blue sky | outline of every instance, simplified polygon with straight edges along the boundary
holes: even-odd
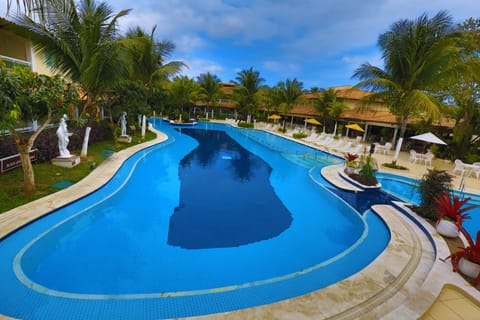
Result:
[[[260,72],[266,84],[274,85],[283,80],[296,78],[304,83],[305,88],[318,87],[322,88],[356,83],[357,79],[351,79],[353,72],[361,63],[367,62],[379,66],[383,66],[376,43],[379,35],[388,30],[391,24],[401,19],[414,19],[423,13],[433,16],[440,10],[447,10],[456,22],[462,22],[469,17],[480,17],[480,0],[270,0],[108,0],[116,12],[123,9],[132,9],[129,15],[120,19],[120,28],[124,33],[129,27],[140,26],[147,31],[157,24],[156,39],[175,42],[176,50],[170,60],[182,60],[190,67],[181,73],[193,78],[201,73],[210,72],[217,75],[224,83],[234,79],[239,71],[252,67]]]

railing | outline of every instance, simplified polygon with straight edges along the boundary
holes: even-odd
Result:
[[[250,130],[245,130],[241,128],[232,127],[233,130],[245,136],[263,146],[269,149],[274,151],[299,157],[306,159],[313,159],[319,161],[326,161],[334,163],[340,163],[335,156],[331,156],[327,151],[327,153],[320,151],[304,152],[297,150],[292,150],[288,148],[282,147],[277,144],[269,143],[264,139],[254,134],[254,132]]]
[[[35,130],[33,126],[27,126],[29,127],[17,128],[14,130],[21,133],[33,132]],[[46,129],[58,127],[58,124],[50,123],[44,128]],[[10,131],[8,130],[0,130],[0,135],[10,135]]]
[[[14,58],[5,56],[4,55],[0,55],[0,57],[5,63],[7,68],[12,68],[15,66],[21,66],[25,67],[32,68],[32,66],[31,62]]]

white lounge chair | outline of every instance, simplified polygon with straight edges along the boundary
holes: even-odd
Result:
[[[338,140],[332,143],[328,146],[330,149],[334,149],[335,150],[340,148],[344,145],[345,141],[341,140]]]
[[[321,146],[330,146],[328,145],[334,141],[335,140],[331,137],[327,137],[327,138],[321,141],[317,142],[314,143],[318,145]]]
[[[340,148],[334,149],[335,150],[339,152],[348,152],[350,150],[353,143],[350,141],[348,141],[344,146]]]
[[[313,133],[311,134],[304,139],[305,141],[312,142],[316,140],[319,136],[317,133]]]
[[[363,151],[365,147],[364,145],[360,144],[359,144],[354,147],[347,150],[345,151],[351,154],[355,154],[360,155],[364,153]]]

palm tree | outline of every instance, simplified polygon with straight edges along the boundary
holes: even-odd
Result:
[[[185,106],[193,105],[198,98],[199,86],[194,80],[184,76],[178,77],[178,76],[173,79],[173,81],[170,85],[169,92],[169,99],[170,103],[179,107],[180,109],[180,115],[182,114]]]
[[[24,12],[25,14],[29,14],[34,13],[32,12],[36,10],[40,11],[40,13],[44,12],[44,8],[46,8],[46,7],[51,0],[18,0],[14,1],[10,0],[7,0],[7,14],[8,14],[12,7],[13,2],[16,2],[16,7],[18,12]]]
[[[343,113],[346,109],[347,108],[343,102],[342,100],[336,99],[335,100],[329,103],[327,107],[328,113],[335,121],[335,125],[333,134],[336,135],[337,128],[337,124],[338,120]]]
[[[263,110],[267,112],[268,116],[273,111],[278,111],[279,107],[281,103],[280,99],[280,95],[277,87],[265,87],[263,91],[263,93],[260,98],[260,106],[261,104]]]
[[[295,104],[300,102],[303,95],[302,91],[303,83],[295,79],[292,80],[288,79],[285,82],[281,81],[277,84],[278,92],[277,90],[280,104],[280,108],[283,114],[286,115],[292,109]],[[292,123],[293,121],[293,115],[292,117]]]
[[[254,71],[252,67],[249,69],[238,72],[235,83],[237,85],[234,89],[233,97],[241,108],[245,108],[247,115],[247,122],[249,119],[251,114],[255,109],[257,105],[259,97],[259,91],[262,87],[262,83],[266,80],[260,77],[259,71]]]
[[[314,93],[315,97],[315,106],[317,110],[321,114],[323,125],[323,130],[325,133],[325,128],[327,120],[330,115],[330,111],[332,111],[332,106],[336,104],[337,99],[336,92],[333,88],[330,88],[325,90],[321,90],[317,93]],[[341,115],[340,113],[337,118]]]
[[[155,42],[154,37],[156,26],[153,27],[151,33],[148,34],[138,26],[129,30],[121,41],[125,56],[128,69],[129,80],[142,82],[146,86],[147,92],[153,95],[157,83],[167,80],[171,76],[177,74],[185,64],[180,61],[174,61],[166,62],[166,60],[173,52],[176,46],[170,41]]]
[[[123,10],[116,14],[107,3],[103,2],[98,4],[93,0],[82,0],[78,4],[73,0],[52,0],[42,2],[48,5],[48,9],[43,12],[44,18],[37,22],[28,15],[23,15],[14,19],[13,31],[32,41],[35,50],[48,53],[55,65],[57,71],[75,81],[80,83],[85,94],[86,101],[82,115],[97,116],[98,112],[97,100],[100,96],[118,77],[123,70],[119,61],[119,48],[117,38],[117,23],[118,19],[128,14],[130,10]]]
[[[399,144],[403,139],[409,118],[413,114],[418,114],[436,117],[440,114],[439,105],[432,93],[441,86],[443,82],[452,78],[451,67],[458,55],[458,49],[455,42],[455,34],[451,18],[446,12],[442,11],[430,19],[425,14],[414,20],[401,20],[393,24],[388,31],[380,36],[378,41],[385,67],[384,69],[365,63],[355,70],[353,77],[362,80],[355,86],[375,92],[363,101],[368,104],[377,101],[385,101],[392,112],[400,117],[401,123],[400,137]]]
[[[220,84],[220,80],[217,76],[208,72],[200,74],[197,78],[197,82],[198,82],[200,86],[200,93],[201,99],[207,103],[207,108],[208,108],[209,103],[212,109],[212,117],[213,117],[215,101],[221,97],[222,93]]]

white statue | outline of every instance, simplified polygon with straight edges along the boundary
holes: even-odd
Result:
[[[73,134],[68,132],[67,127],[66,120],[67,116],[65,114],[60,120],[58,129],[57,129],[56,133],[58,138],[58,142],[59,152],[60,153],[59,157],[63,158],[67,158],[71,156],[70,152],[67,148],[69,141],[69,137]]]
[[[121,136],[127,136],[126,131],[126,123],[127,125],[126,116],[126,112],[123,112],[121,118]]]

